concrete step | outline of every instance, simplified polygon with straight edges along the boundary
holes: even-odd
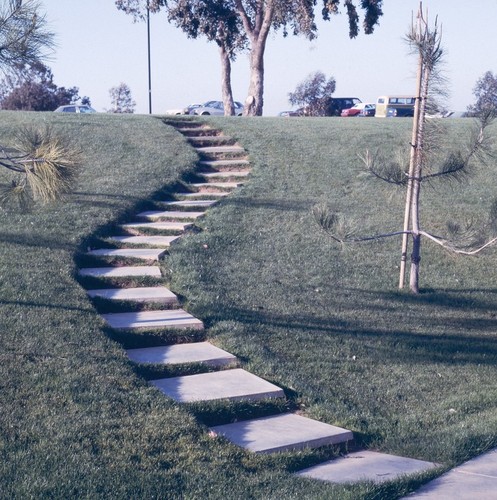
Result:
[[[378,483],[394,480],[404,475],[424,472],[439,466],[434,463],[365,450],[348,454],[342,457],[299,471],[297,475],[329,482],[338,483],[355,483],[363,481],[371,481]]]
[[[177,296],[167,288],[162,286],[158,286],[156,287],[116,288],[108,289],[87,290],[87,294],[91,297],[96,297],[109,300],[128,301],[143,303],[158,303],[172,305],[177,305],[178,301]]]
[[[207,199],[216,198],[222,198],[227,196],[231,193],[224,191],[206,191],[202,192],[193,192],[175,193],[175,196],[178,197],[191,199],[195,198],[199,199],[200,198],[209,198]]]
[[[148,235],[146,236],[117,236],[108,238],[109,240],[121,243],[133,245],[148,245],[155,246],[163,248],[167,248],[176,240],[182,236],[158,236]]]
[[[145,248],[135,249],[124,248],[122,249],[98,249],[87,252],[86,255],[94,256],[107,257],[117,257],[132,258],[144,260],[153,260],[157,261],[165,253],[164,249]]]
[[[211,206],[215,204],[219,200],[183,200],[179,201],[175,201],[159,202],[165,205],[175,207],[175,206],[180,207],[201,207],[206,208]]]
[[[121,267],[109,267],[83,268],[79,269],[78,273],[80,276],[99,277],[149,277],[147,276],[156,277],[163,277],[158,266],[123,266]]]
[[[235,145],[225,145],[223,146],[215,146],[197,147],[193,148],[200,154],[242,154],[246,153],[245,148]]]
[[[216,347],[208,342],[196,342],[192,343],[146,348],[132,349],[126,351],[129,358],[136,363],[157,364],[165,364],[170,365],[186,363],[199,363],[206,364],[210,366],[224,366],[233,363],[237,360],[236,356]]]
[[[160,231],[160,230],[169,231],[183,231],[188,228],[192,226],[192,223],[162,221],[164,222],[138,222],[122,224],[120,227],[127,229],[150,229]]]
[[[159,389],[168,396],[179,402],[189,402],[228,399],[234,401],[255,401],[270,398],[281,398],[285,396],[282,389],[242,369],[233,369],[217,372],[169,378],[151,381]]]
[[[181,309],[175,309],[173,310],[145,311],[135,312],[103,314],[102,316],[112,328],[125,330],[136,329],[177,328],[182,328],[203,329],[203,322]]]
[[[183,128],[179,130],[184,136],[189,137],[216,137],[222,135],[221,131],[214,129],[206,127],[201,128],[197,127],[198,128]]]
[[[232,159],[230,160],[210,160],[200,161],[199,164],[200,166],[205,167],[216,169],[223,169],[233,167],[240,167],[244,166],[246,167],[250,166],[249,160],[237,159]]]
[[[291,413],[283,414],[232,423],[210,428],[214,433],[225,437],[234,443],[253,452],[262,453],[268,453],[309,448],[315,448],[328,445],[333,445],[353,440],[353,433],[348,430]]]
[[[202,172],[199,172],[198,175],[208,180],[214,179],[246,177],[251,173],[248,171],[220,171],[218,172],[210,172],[206,173]]]
[[[231,137],[222,135],[190,135],[186,137],[191,145],[192,144],[195,147],[209,147],[214,146],[219,147],[232,146],[235,141]]]
[[[162,219],[177,220],[194,220],[204,215],[206,212],[192,211],[146,211],[136,215],[148,220]]]
[[[197,183],[191,184],[191,186],[200,190],[199,192],[207,192],[203,190],[216,189],[222,189],[231,190],[237,188],[244,183],[239,181],[237,182],[225,182]]]

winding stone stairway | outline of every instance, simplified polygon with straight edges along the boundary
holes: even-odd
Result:
[[[203,180],[185,185],[185,192],[177,192],[174,200],[159,201],[160,210],[136,213],[136,219],[117,227],[123,234],[107,238],[110,247],[89,249],[85,257],[106,263],[101,266],[79,268],[83,284],[89,278],[94,286],[88,286],[87,294],[94,299],[106,302],[118,302],[125,310],[128,303],[132,310],[100,314],[111,328],[118,331],[137,332],[147,330],[204,330],[203,322],[182,309],[178,296],[160,284],[161,273],[158,262],[206,210],[223,199],[245,182],[250,173],[250,163],[244,149],[219,131],[195,121],[180,120],[168,122],[185,136],[200,157],[196,177]],[[188,363],[202,364],[216,370],[193,375],[185,375],[152,380],[151,384],[167,396],[179,402],[222,400],[231,401],[257,401],[271,399],[285,400],[284,390],[241,368],[235,356],[203,340],[204,341],[150,347],[144,346],[126,350],[129,359],[135,363],[149,365],[180,365]],[[210,427],[211,432],[253,452],[268,453],[343,444],[353,441],[352,431],[321,422],[293,413],[285,413]],[[394,479],[404,474],[424,471],[437,466],[432,463],[366,451],[359,451],[300,472],[299,475],[333,482],[382,481]],[[134,280],[159,280],[155,286],[142,285],[116,286],[116,280],[127,283]],[[106,288],[105,283],[109,278],[114,285]],[[152,310],[139,308],[145,305],[156,307]],[[128,265],[128,261],[138,261],[137,265]]]

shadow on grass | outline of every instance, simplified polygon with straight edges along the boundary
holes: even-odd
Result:
[[[393,361],[401,361],[408,364],[425,363],[438,363],[452,365],[478,364],[487,365],[495,365],[497,358],[497,319],[437,317],[425,316],[412,329],[407,321],[403,323],[399,322],[395,330],[376,328],[365,328],[364,320],[345,320],[301,314],[284,314],[261,310],[250,310],[231,306],[224,308],[208,318],[204,318],[204,322],[211,325],[220,321],[232,321],[259,328],[278,328],[299,333],[299,341],[302,335],[310,335],[308,341],[317,342],[322,336],[335,337],[337,341],[349,340],[362,342],[364,346],[370,345],[370,340],[375,340],[375,357]],[[377,309],[371,315],[377,314]]]
[[[37,303],[29,301],[17,301],[1,300],[0,298],[0,305],[12,305],[30,308],[50,309],[59,310],[75,311],[84,312],[94,312],[93,308],[86,308],[58,305],[46,303]]]
[[[300,200],[280,198],[278,199],[259,199],[251,197],[250,198],[238,197],[229,197],[231,198],[221,200],[223,205],[230,205],[242,207],[246,207],[275,210],[278,210],[286,212],[290,211],[303,212],[308,212],[314,204],[308,200]]]

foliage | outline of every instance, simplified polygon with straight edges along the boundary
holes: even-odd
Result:
[[[473,93],[476,99],[475,104],[468,106],[467,113],[471,116],[475,116],[485,114],[497,115],[497,75],[494,75],[491,71],[487,71],[477,82],[473,90]]]
[[[91,100],[87,97],[80,98],[78,87],[58,87],[53,80],[53,73],[47,66],[39,62],[18,69],[15,74],[8,75],[3,79],[1,87],[0,108],[7,110],[40,111],[53,111],[59,106],[77,102],[81,100],[83,104],[89,104]]]
[[[111,88],[109,91],[111,102],[112,107],[107,111],[110,113],[121,113],[130,114],[134,113],[136,102],[132,99],[131,90],[127,84],[121,82],[118,86]]]
[[[334,93],[336,86],[336,80],[332,77],[326,81],[325,73],[318,71],[309,75],[305,80],[298,84],[294,92],[289,93],[289,102],[293,105],[297,105],[305,107],[305,115],[312,116],[325,116],[330,104],[332,94]]]
[[[47,28],[45,16],[40,13],[40,3],[36,0],[1,0],[0,5],[0,70],[5,73],[9,73],[20,67],[37,63],[46,55],[46,51],[52,49],[54,45],[54,35]]]
[[[174,13],[174,18],[181,28],[189,32],[197,33],[200,26],[210,24],[209,33],[215,33],[220,30],[234,42],[230,42],[230,47],[243,48],[247,39],[250,46],[250,79],[244,114],[249,115],[262,115],[263,109],[264,77],[264,55],[268,36],[271,30],[276,31],[281,30],[285,36],[289,34],[305,36],[310,39],[316,37],[315,8],[318,0],[258,0],[254,1],[236,0],[221,1],[215,0],[180,0],[176,1],[158,0],[114,0],[117,8],[133,16],[135,20],[144,18],[148,7],[150,12],[157,12],[163,7]],[[382,0],[361,0],[360,7],[364,12],[363,28],[366,34],[372,33],[382,14]],[[359,31],[359,17],[354,0],[344,0],[349,22],[349,37],[355,38]],[[322,15],[325,20],[330,20],[331,16],[339,12],[340,0],[322,0]],[[213,39],[219,44],[219,40],[214,35]],[[215,23],[211,22],[214,15]],[[188,23],[192,25],[190,30]]]
[[[78,173],[81,161],[81,152],[55,134],[51,127],[40,128],[26,127],[18,131],[15,143],[15,148],[0,148],[0,166],[9,171],[11,175],[6,176],[4,182],[0,184],[0,205],[11,207],[13,201],[19,203],[23,209],[29,208],[34,202],[49,203],[59,198],[70,190]]]

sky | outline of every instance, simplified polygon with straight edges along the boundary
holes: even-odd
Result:
[[[318,38],[312,41],[292,36],[285,38],[279,33],[270,34],[266,47],[265,72],[264,115],[273,116],[284,110],[291,109],[287,95],[312,72],[321,71],[329,78],[334,77],[337,83],[335,97],[358,97],[364,102],[375,102],[378,95],[413,94],[415,89],[416,57],[410,54],[404,37],[419,6],[419,0],[384,0],[384,14],[372,35],[361,34],[355,39],[349,39],[346,14],[336,15],[328,22],[318,21]],[[147,31],[146,23],[133,23],[132,17],[116,9],[114,0],[41,0],[41,7],[46,16],[49,28],[55,33],[57,46],[47,63],[54,73],[54,81],[58,86],[79,87],[81,96],[89,96],[95,110],[102,112],[111,107],[109,90],[123,82],[129,86],[136,104],[136,113],[149,113]],[[452,111],[464,111],[475,99],[472,92],[477,80],[487,71],[497,72],[497,0],[424,0],[423,5],[432,23],[437,15],[442,28],[442,43],[445,53],[445,75],[448,79],[450,96],[446,105]],[[203,39],[191,40],[179,29],[169,24],[165,12],[151,15],[151,39],[152,113],[157,114],[210,100],[221,100],[221,69],[217,46]],[[232,67],[232,86],[235,100],[244,101],[247,94],[249,79],[249,62],[247,54],[240,54]]]

